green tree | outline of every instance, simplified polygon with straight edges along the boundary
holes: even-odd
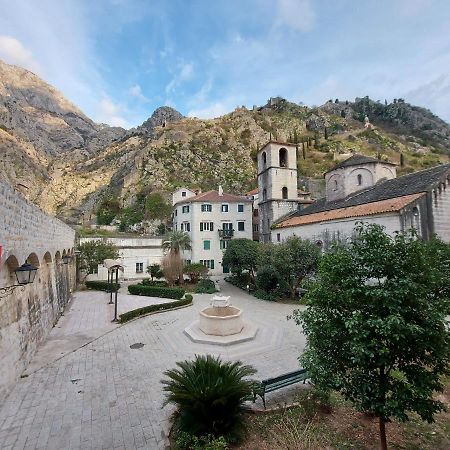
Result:
[[[186,264],[183,269],[183,273],[189,276],[191,282],[193,283],[197,283],[199,279],[207,274],[209,269],[204,265],[200,263],[189,263],[191,264]]]
[[[298,289],[307,278],[314,274],[317,268],[320,257],[320,250],[317,245],[308,240],[303,240],[296,236],[291,236],[280,244],[269,244],[265,246],[259,261],[261,267],[272,266],[279,275],[281,283],[290,291],[291,298],[295,298]]]
[[[97,209],[97,224],[102,225],[110,225],[113,219],[119,214],[120,210],[120,204],[117,198],[113,198],[113,197],[109,195],[104,197],[101,202]]]
[[[78,250],[80,251],[79,260],[79,268],[87,272],[87,274],[92,274],[99,264],[102,264],[105,259],[117,259],[119,256],[119,252],[116,246],[112,243],[105,240],[91,240],[78,245]]]
[[[218,357],[208,355],[204,356],[196,356],[193,361],[177,362],[177,368],[164,372],[168,379],[162,381],[167,396],[164,404],[174,404],[177,408],[175,430],[198,436],[210,434],[217,437],[223,436],[232,441],[240,436],[245,422],[242,416],[245,399],[252,393],[252,381],[247,378],[256,373],[255,369],[240,362],[224,362]]]
[[[160,193],[153,193],[148,195],[145,201],[145,214],[148,219],[154,219],[165,220],[169,218],[172,211],[172,207],[168,204]]]
[[[250,278],[253,284],[255,281],[255,275],[257,268],[257,263],[260,255],[261,243],[248,239],[232,239],[228,244],[228,246],[224,254],[223,261],[223,265],[230,267],[231,271],[239,275],[246,269],[249,273]]]
[[[403,421],[409,420],[409,412],[415,412],[424,420],[431,422],[434,414],[444,409],[444,405],[432,396],[443,389],[442,375],[450,373],[450,334],[445,318],[449,311],[450,297],[450,246],[436,239],[426,243],[411,234],[397,234],[391,238],[379,225],[359,225],[356,229],[356,236],[350,244],[334,244],[329,252],[323,257],[318,270],[317,280],[310,285],[306,298],[309,306],[307,310],[295,313],[295,321],[302,326],[308,340],[308,347],[300,359],[318,387],[337,390],[359,410],[372,413],[379,418],[381,449],[387,449],[385,424],[391,417]]]
[[[154,280],[154,278],[159,279],[163,277],[164,276],[160,265],[155,263],[147,267],[147,273],[149,273],[151,277],[152,280]]]
[[[173,231],[168,233],[163,241],[162,245],[163,249],[167,252],[169,257],[166,259],[164,267],[166,267],[166,271],[170,271],[170,268],[177,268],[179,282],[182,284],[184,280],[183,279],[182,251],[191,250],[191,241],[190,236],[186,233],[182,231]]]

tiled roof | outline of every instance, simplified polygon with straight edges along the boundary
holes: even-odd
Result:
[[[255,188],[250,191],[245,194],[249,196],[257,194],[259,191],[259,189],[257,188]]]
[[[322,198],[316,201],[309,206],[301,210],[289,214],[280,219],[280,223],[288,219],[298,216],[302,216],[314,214],[321,212],[328,211],[366,204],[413,194],[426,192],[439,184],[443,178],[450,176],[450,164],[446,164],[427,169],[378,183],[364,190],[351,194],[346,198],[330,202],[326,202],[326,198]]]
[[[377,214],[395,212],[400,210],[412,202],[426,194],[424,193],[418,193],[400,197],[354,206],[325,211],[307,215],[299,215],[290,217],[276,224],[273,228],[282,228],[334,220],[355,217],[362,217]]]
[[[326,173],[330,172],[337,169],[347,167],[371,163],[382,163],[392,165],[396,165],[386,161],[382,161],[378,159],[370,157],[364,155],[356,154],[341,162],[336,165]]]
[[[177,203],[201,202],[219,203],[236,202],[253,202],[250,198],[243,196],[239,196],[227,193],[223,193],[223,195],[219,195],[218,191],[208,191],[192,197],[186,199]]]

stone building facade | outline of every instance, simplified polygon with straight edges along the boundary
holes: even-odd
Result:
[[[228,267],[222,265],[223,254],[231,239],[238,238],[252,239],[252,199],[245,196],[239,196],[226,193],[219,186],[219,190],[196,194],[186,189],[180,189],[174,193],[173,226],[173,230],[187,232],[191,239],[191,250],[184,252],[183,257],[186,262],[201,263],[208,267],[210,275],[218,275],[229,272]]]
[[[20,375],[24,371],[39,345],[51,330],[69,301],[76,282],[75,259],[64,265],[63,256],[73,255],[75,243],[75,231],[59,220],[48,215],[26,200],[9,185],[0,181],[0,244],[1,248],[0,267],[0,288],[17,284],[14,270],[26,261],[38,268],[33,284],[15,288],[13,291],[0,292],[0,402],[6,396]]]
[[[261,242],[269,242],[271,238],[271,227],[273,223],[283,216],[297,209],[298,205],[297,199],[297,153],[296,146],[292,144],[274,141],[269,141],[266,145],[259,150],[257,157],[258,170],[259,210],[259,238]]]
[[[123,279],[139,279],[148,278],[147,267],[153,264],[161,264],[163,253],[161,237],[147,237],[137,236],[97,237],[92,236],[80,238],[80,243],[96,240],[105,240],[113,244],[118,248],[119,254],[119,258],[124,268],[124,272],[119,272],[119,276]],[[91,274],[86,277],[87,280],[99,279],[100,280],[107,280],[108,276],[107,270],[103,265],[99,265],[96,274]]]
[[[384,226],[388,233],[403,232],[414,229],[421,238],[429,239],[435,234],[446,242],[450,242],[450,164],[442,165],[396,178],[395,165],[360,155],[354,155],[325,174],[326,184],[326,196],[318,200],[306,208],[284,216],[272,226],[272,241],[280,242],[292,235],[315,241],[326,248],[333,240],[345,240],[350,237],[357,222],[376,223]]]

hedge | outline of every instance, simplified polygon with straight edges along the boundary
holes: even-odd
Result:
[[[156,312],[173,309],[175,308],[192,304],[192,296],[186,296],[185,299],[175,301],[161,304],[151,305],[133,310],[120,315],[120,322],[123,323],[133,319],[137,317],[151,313]]]
[[[184,296],[185,290],[181,288],[176,288],[153,286],[145,286],[137,284],[128,286],[128,290],[130,294],[137,295],[157,297],[163,298],[180,299]]]
[[[91,281],[86,281],[85,284],[88,289],[98,290],[102,291],[106,291],[109,292],[109,283],[106,281],[93,280]],[[120,284],[118,283],[112,283],[112,288],[113,292],[114,292],[120,289]]]

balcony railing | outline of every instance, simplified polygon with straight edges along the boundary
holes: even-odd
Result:
[[[234,234],[234,230],[230,229],[219,229],[218,231],[220,239],[221,238],[226,239],[230,239],[232,238]]]

